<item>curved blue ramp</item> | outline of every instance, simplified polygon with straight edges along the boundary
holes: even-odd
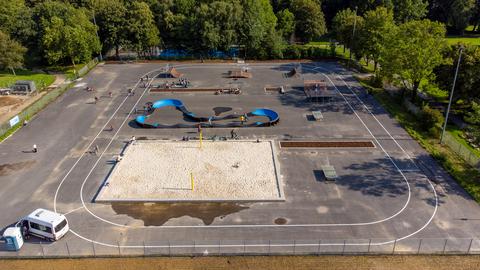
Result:
[[[245,114],[249,117],[256,116],[265,117],[269,120],[264,122],[259,121],[247,124],[237,121],[240,115],[234,114],[223,116],[200,117],[191,112],[186,108],[181,100],[173,99],[164,99],[153,102],[151,114],[157,109],[164,107],[174,107],[186,117],[187,117],[197,123],[194,124],[182,124],[168,125],[157,123],[148,123],[146,122],[150,115],[140,115],[135,118],[135,122],[140,126],[146,128],[171,128],[180,127],[186,128],[197,127],[199,124],[203,127],[251,127],[272,126],[279,122],[279,117],[278,113],[272,110],[263,108],[256,109]],[[228,123],[215,123],[221,120],[233,120]]]

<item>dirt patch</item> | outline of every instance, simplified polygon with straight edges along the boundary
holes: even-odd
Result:
[[[249,208],[250,207],[234,203],[154,203],[113,203],[112,206],[113,210],[118,214],[125,214],[135,219],[143,220],[145,226],[159,226],[164,224],[169,220],[173,218],[178,218],[184,216],[189,216],[195,218],[201,219],[205,225],[209,225],[213,223],[214,219],[218,217],[218,218],[222,219],[226,216]]]
[[[28,161],[22,162],[7,164],[1,164],[0,167],[0,176],[7,176],[13,174],[14,172],[22,170],[27,169],[33,166],[36,162],[35,160],[32,160]]]
[[[338,148],[349,148],[364,147],[371,148],[376,146],[370,141],[357,141],[339,142],[317,141],[281,141],[279,145],[283,148]]]
[[[70,270],[123,269],[147,270],[156,269],[160,270],[213,269],[217,270],[226,269],[230,270],[251,269],[274,270],[281,269],[328,269],[341,270],[362,269],[381,270],[388,269],[403,270],[420,269],[425,270],[480,269],[480,256],[476,255],[462,256],[427,256],[415,255],[413,256],[248,256],[226,257],[176,257],[172,258],[164,257],[113,258],[54,259],[16,259],[0,260],[0,269],[49,270]]]
[[[22,102],[23,100],[20,98],[8,96],[0,96],[0,107],[9,106],[15,105]]]

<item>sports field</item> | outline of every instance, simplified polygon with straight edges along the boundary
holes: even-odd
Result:
[[[49,244],[33,237],[19,253],[0,251],[1,256],[46,256],[161,255],[315,254],[390,253],[480,253],[480,243],[478,239],[480,207],[448,175],[360,85],[352,75],[335,62],[301,63],[282,62],[276,63],[261,62],[246,64],[209,64],[177,63],[107,64],[96,67],[74,87],[50,105],[26,126],[0,144],[0,224],[4,229],[35,209],[41,207],[65,213],[72,231],[58,241]],[[254,126],[216,127],[205,121],[201,136],[206,143],[236,140],[254,143],[271,141],[277,146],[278,173],[284,196],[282,201],[237,201],[172,203],[136,202],[97,202],[96,198],[118,164],[116,158],[123,154],[133,135],[137,141],[198,141],[198,128],[186,127],[143,128],[136,120],[139,116],[151,116],[145,112],[148,105],[164,99],[181,100],[188,111],[200,116],[242,115],[260,108],[277,112],[279,123]],[[194,88],[240,88],[241,94],[216,94],[212,92],[150,92],[151,87],[165,84],[166,79],[158,75],[173,66],[186,77]],[[159,109],[154,122],[172,124],[193,122],[195,118],[175,108],[169,110]],[[322,83],[333,96],[309,100],[304,91],[304,80]],[[242,169],[243,164],[262,171],[263,156],[250,154],[247,160],[216,167],[223,171]],[[251,78],[228,78],[228,71],[242,68],[250,70]],[[337,177],[335,181],[326,181],[326,168],[333,168]],[[249,183],[261,183],[262,173],[255,173]],[[266,87],[284,87],[285,93],[266,91]],[[129,181],[132,189],[141,189],[137,182]],[[34,143],[40,151],[35,154],[29,150]],[[182,180],[188,186],[188,167]],[[96,92],[86,92],[86,85],[95,88]],[[167,81],[174,84],[179,78],[171,78]],[[294,67],[297,71],[295,76],[289,76]],[[144,190],[156,190],[154,185]]]

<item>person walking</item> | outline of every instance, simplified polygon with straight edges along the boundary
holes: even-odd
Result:
[[[96,96],[94,96],[94,104],[97,104],[98,101],[98,97]]]
[[[35,143],[33,146],[33,150],[32,151],[33,153],[37,153],[38,151],[37,145]]]
[[[130,144],[134,144],[136,141],[136,137],[134,136],[132,136],[130,140]]]

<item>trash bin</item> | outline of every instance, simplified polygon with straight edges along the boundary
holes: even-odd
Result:
[[[22,230],[18,227],[10,227],[5,230],[3,234],[3,239],[5,242],[5,249],[11,251],[18,251],[22,247],[24,242],[23,239],[21,231]]]

